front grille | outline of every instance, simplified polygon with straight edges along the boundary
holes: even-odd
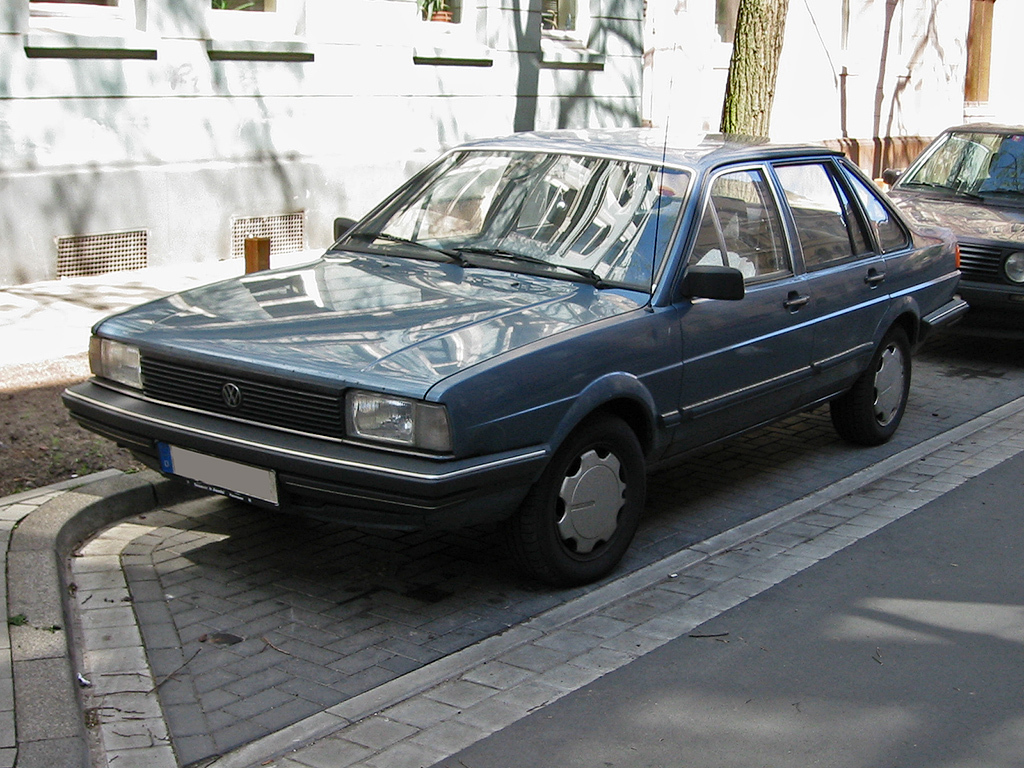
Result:
[[[961,273],[963,278],[977,282],[996,283],[1004,283],[1002,270],[1003,250],[997,247],[960,243],[961,260],[960,265]]]
[[[141,359],[145,395],[154,399],[256,423],[327,437],[342,438],[345,432],[341,394],[314,390],[290,384],[276,384],[226,373],[197,369],[145,356]],[[223,393],[226,384],[235,384],[241,395],[241,402],[235,407],[228,406]]]

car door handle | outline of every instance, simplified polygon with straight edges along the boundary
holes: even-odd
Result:
[[[877,269],[871,268],[865,278],[865,283],[873,287],[878,285],[884,281],[885,277],[885,272],[876,270]]]
[[[782,303],[784,307],[792,311],[798,310],[809,302],[810,298],[809,295],[804,295],[800,294],[795,291],[791,291],[788,296],[787,300]]]

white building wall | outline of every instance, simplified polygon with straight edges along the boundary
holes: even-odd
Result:
[[[1019,0],[996,0],[993,9],[992,64],[990,69],[989,100],[988,108],[982,116],[993,121],[1024,126],[1024,85],[1021,78],[1022,34],[1024,30],[1024,3]]]
[[[460,25],[422,21],[414,0],[277,0],[278,13],[211,11],[211,0],[121,0],[122,13],[113,19],[107,8],[91,17],[31,17],[29,0],[1,0],[0,5],[0,286],[55,277],[57,238],[131,230],[146,230],[150,266],[228,258],[233,218],[303,213],[307,247],[327,247],[336,215],[358,217],[441,150],[467,139],[511,132],[515,128],[639,124],[643,0],[580,0],[579,33],[541,35],[540,0],[464,0]]]
[[[772,139],[780,141],[834,141],[847,138],[870,144],[875,137],[930,136],[963,119],[963,88],[970,0],[850,0],[845,34],[841,0],[790,0],[772,116]],[[682,123],[692,130],[718,130],[731,46],[719,42],[714,23],[714,0],[649,0],[648,47],[645,56],[645,118],[653,124]],[[1002,0],[995,7],[1014,2]]]
[[[669,129],[683,135],[717,131],[720,122],[722,103],[732,45],[721,41],[715,27],[715,3],[711,0],[649,0],[645,30],[644,81],[644,119],[648,124]]]

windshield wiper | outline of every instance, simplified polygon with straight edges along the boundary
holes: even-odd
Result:
[[[458,251],[431,246],[418,241],[384,232],[377,233],[357,233],[349,238],[369,241],[366,245],[373,245],[373,240],[381,240],[414,247],[427,252],[444,256],[463,267],[468,265]]]
[[[1024,196],[1024,190],[1002,189],[992,189],[988,190],[983,190],[979,196],[979,197],[998,196],[1015,196],[1019,197]]]
[[[584,278],[596,287],[600,288],[606,285],[602,278],[592,269],[570,265],[554,263],[526,254],[500,249],[475,246],[466,246],[457,249],[460,254],[478,254],[511,261],[518,261],[551,269],[557,269],[567,271]]]
[[[547,261],[527,254],[498,248],[475,246],[461,246],[457,249],[460,254],[477,254],[494,257],[502,259],[519,261],[532,264],[549,267],[553,267],[558,266]]]
[[[977,200],[983,199],[980,195],[961,189],[933,182],[913,181],[909,181],[901,184],[900,186],[907,187],[919,187],[938,190],[955,195]]]

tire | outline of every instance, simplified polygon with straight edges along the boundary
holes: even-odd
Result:
[[[646,466],[643,451],[635,434],[625,422],[615,417],[602,416],[586,422],[574,431],[557,451],[517,512],[505,526],[506,541],[518,568],[527,576],[553,586],[564,587],[589,583],[609,573],[623,556],[634,536],[643,509],[646,487]]]
[[[911,349],[906,333],[900,327],[892,327],[876,351],[869,366],[856,381],[850,390],[830,403],[830,409],[833,425],[840,436],[851,443],[868,446],[879,445],[888,441],[897,430],[906,409],[911,381]]]

